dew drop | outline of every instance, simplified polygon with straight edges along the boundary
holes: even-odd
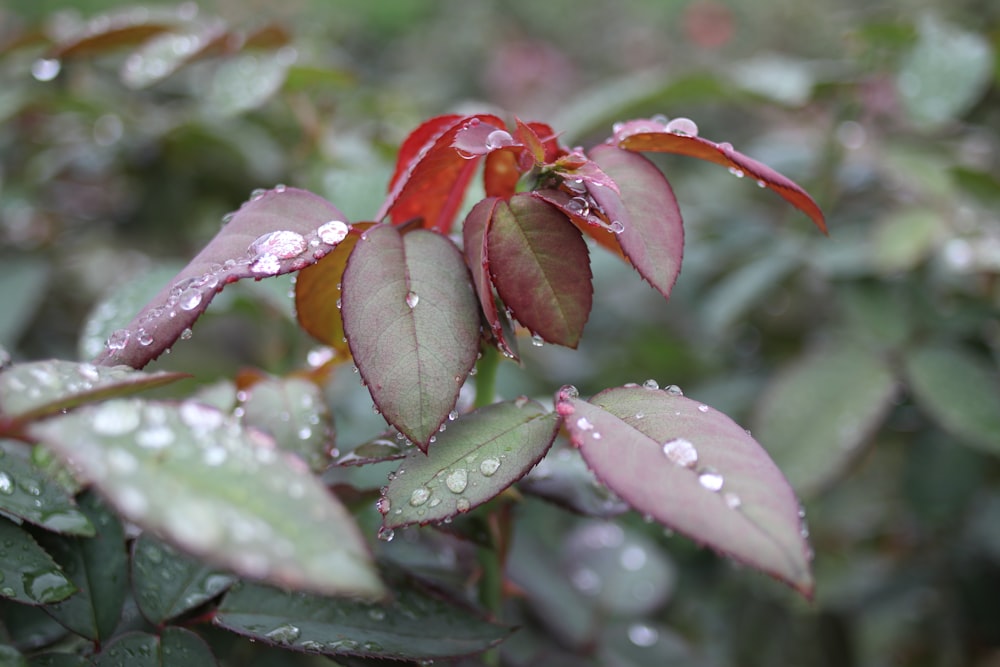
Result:
[[[495,474],[501,465],[501,461],[494,457],[488,457],[481,462],[479,467],[481,474],[487,477],[490,477]]]
[[[274,190],[277,193],[284,193],[288,187],[284,184],[280,183],[275,185]]]
[[[174,435],[172,430],[166,426],[155,426],[145,428],[139,431],[136,436],[136,443],[140,446],[149,449],[160,449],[169,445],[174,441]]]
[[[317,237],[324,243],[328,245],[336,245],[340,243],[345,239],[351,229],[348,224],[339,220],[331,220],[320,226],[317,230]]]
[[[139,426],[141,419],[137,403],[133,401],[109,401],[99,406],[90,424],[96,433],[107,436],[119,436],[130,432]]]
[[[705,404],[700,404],[697,408],[699,412],[706,413],[710,410],[709,406]]]
[[[634,544],[626,547],[621,551],[619,558],[619,562],[623,569],[633,572],[640,570],[647,563],[648,557],[646,551],[640,546]]]
[[[566,207],[567,211],[574,215],[582,217],[587,217],[590,212],[590,206],[588,200],[583,197],[574,197],[567,202]]]
[[[412,309],[418,305],[419,301],[419,296],[415,292],[409,291],[406,296],[405,299],[407,306]]]
[[[266,633],[265,637],[279,644],[289,644],[298,639],[301,633],[300,629],[296,626],[289,624],[283,624]]]
[[[148,333],[145,329],[141,328],[137,331],[137,335],[136,339],[139,344],[144,347],[148,346],[152,344],[154,340],[152,335]]]
[[[731,509],[738,509],[742,505],[742,501],[740,497],[736,493],[732,492],[727,492],[723,494],[723,498],[727,506]]]
[[[583,431],[591,431],[594,429],[594,425],[585,417],[580,417],[576,423],[578,428]]]
[[[32,64],[31,71],[33,77],[37,80],[43,82],[47,82],[56,78],[61,70],[61,62],[57,59],[50,59],[42,58],[37,60]]]
[[[662,450],[664,454],[670,461],[676,465],[688,468],[693,468],[696,464],[698,460],[697,448],[688,440],[683,438],[676,438],[665,442],[662,446]]]
[[[765,188],[767,184],[764,180],[760,179],[759,178],[756,182],[756,183],[759,188]]]
[[[293,258],[303,253],[307,248],[307,243],[301,234],[288,230],[281,230],[268,233],[260,236],[248,247],[248,255],[252,258],[260,258],[267,255],[271,255],[280,260]]]
[[[734,175],[738,178],[742,178],[746,175],[741,169],[734,167],[730,167],[728,170],[730,174]]]
[[[126,329],[118,329],[111,334],[105,343],[106,347],[109,351],[119,351],[123,349],[127,346],[131,336],[131,333]]]
[[[723,476],[716,471],[710,468],[707,468],[699,474],[698,479],[699,484],[704,488],[711,491],[719,491],[723,487],[724,481]]]
[[[14,491],[14,484],[12,479],[7,473],[0,471],[0,494],[7,495],[11,495]]]
[[[647,648],[656,644],[659,638],[659,632],[654,628],[642,623],[634,623],[628,627],[627,634],[630,641],[638,647]]]
[[[589,595],[595,595],[602,589],[602,582],[598,573],[591,569],[585,567],[581,567],[570,573],[570,581],[575,588],[582,593]]]
[[[678,117],[669,121],[665,126],[665,130],[674,134],[690,136],[697,136],[699,131],[696,123],[691,119],[683,117]]]
[[[389,542],[393,540],[395,535],[393,529],[382,526],[377,530],[377,538],[382,541]]]
[[[448,489],[454,493],[461,493],[466,489],[468,482],[468,471],[464,468],[457,468],[449,473],[445,479],[445,483]]]
[[[619,220],[613,220],[610,224],[610,231],[615,234],[620,234],[625,231],[625,227],[623,223]]]
[[[459,415],[459,414],[456,410],[452,410],[448,415],[448,420],[451,421],[458,419]]]
[[[542,347],[544,344],[544,339],[538,334],[534,334],[531,338],[531,344],[536,347]]]
[[[414,507],[418,507],[426,503],[430,497],[431,493],[430,489],[423,487],[418,487],[412,491],[409,501],[409,504]]]
[[[495,150],[506,146],[510,146],[515,143],[511,134],[503,130],[494,130],[488,134],[485,143],[485,147],[489,150]]]
[[[181,309],[185,311],[191,311],[198,307],[202,301],[202,295],[200,291],[194,288],[189,288],[180,295],[178,299],[178,303]]]
[[[471,509],[471,505],[470,501],[466,498],[462,497],[456,501],[456,508],[458,512],[463,513],[467,512]]]
[[[180,340],[189,340],[193,336],[193,332],[191,328],[185,328],[180,335]]]
[[[665,388],[666,393],[675,396],[684,396],[682,389],[678,385],[672,384]]]
[[[249,267],[252,273],[268,276],[276,275],[281,269],[280,261],[276,256],[268,254],[259,256]]]
[[[659,386],[658,382],[654,379],[647,379],[642,383],[642,387],[648,390],[658,390]]]

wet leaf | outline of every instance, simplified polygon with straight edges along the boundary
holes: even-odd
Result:
[[[93,493],[87,493],[80,497],[78,506],[96,528],[96,536],[87,538],[54,536],[50,534],[38,534],[37,540],[53,557],[79,591],[64,601],[47,607],[48,614],[72,632],[92,640],[101,641],[111,636],[119,622],[126,594],[127,578],[127,558],[124,532],[120,521]]]
[[[988,358],[974,354],[958,346],[941,343],[929,343],[910,350],[905,357],[905,369],[909,387],[918,403],[940,426],[966,444],[991,454],[1000,454],[1000,383],[996,366]]]
[[[396,224],[415,218],[423,219],[425,227],[448,233],[464,197],[464,193],[478,166],[478,159],[464,159],[453,146],[456,135],[465,125],[483,122],[502,127],[502,120],[492,115],[483,114],[474,116],[443,116],[429,120],[415,130],[403,144],[387,198],[374,218],[380,221],[388,216]]]
[[[142,43],[153,36],[166,31],[173,27],[171,17],[162,12],[151,12],[147,9],[135,7],[107,13],[96,16],[84,23],[68,37],[61,40],[48,51],[46,58],[63,59],[97,55],[126,46]]]
[[[48,360],[13,365],[0,373],[0,414],[25,422],[61,412],[84,404],[108,398],[133,394],[143,390],[163,385],[185,378],[186,374],[171,372],[144,373],[125,366],[98,366],[88,363],[80,363],[58,360]]]
[[[774,378],[761,399],[754,416],[752,430],[758,440],[764,445],[797,491],[804,494],[814,493],[839,476],[860,452],[862,447],[887,415],[896,394],[896,382],[887,364],[875,353],[859,345],[844,341],[816,348]]]
[[[0,663],[8,667],[29,667],[28,659],[21,654],[15,647],[0,642]]]
[[[67,653],[47,652],[49,653],[34,654],[28,664],[27,662],[28,667],[92,667],[93,663],[89,658],[75,654]]]
[[[499,198],[492,197],[483,200],[476,204],[467,216],[463,225],[463,239],[465,255],[484,316],[499,349],[508,357],[518,359],[516,348],[508,341],[497,306],[489,266],[486,241],[488,228],[497,206],[500,202]]]
[[[617,239],[626,257],[640,275],[667,299],[679,274],[683,255],[684,233],[680,210],[670,185],[656,166],[642,156],[607,145],[598,145],[591,150],[591,158],[618,184],[620,195],[607,187],[588,187],[590,194],[603,209],[615,229],[620,229]]]
[[[113,333],[104,352],[95,361],[102,365],[125,364],[139,369],[164,352],[188,329],[207,308],[212,298],[228,284],[244,278],[260,279],[302,269],[326,255],[345,238],[347,226],[340,211],[324,199],[306,191],[293,188],[278,187],[272,190],[258,192],[235,213],[231,219],[192,261],[144,307],[128,326]]]
[[[588,250],[580,233],[565,216],[549,205],[527,194],[522,194],[497,205],[487,233],[487,253],[493,282],[502,300],[521,324],[548,342],[576,348],[591,309],[593,292]]]
[[[827,231],[823,214],[814,200],[801,186],[762,163],[738,152],[729,143],[716,143],[692,134],[667,131],[666,126],[656,121],[643,119],[625,122],[615,130],[615,140],[621,148],[632,151],[645,151],[675,153],[697,158],[725,166],[737,177],[748,176],[761,186],[770,189],[810,217],[816,226],[823,232]]]
[[[86,516],[77,508],[74,500],[60,485],[37,467],[27,458],[3,448],[4,440],[0,440],[0,511],[51,531],[60,533],[87,536],[94,536],[94,527]]]
[[[315,472],[320,472],[332,462],[329,454],[334,442],[333,419],[320,387],[313,383],[300,377],[266,379],[256,383],[245,390],[247,397],[242,404],[244,411],[243,424],[270,434],[281,449],[297,455]]]
[[[786,582],[805,595],[812,595],[809,546],[803,536],[798,501],[782,474],[759,445],[745,430],[719,411],[682,396],[652,388],[624,387],[605,390],[587,402],[581,400],[566,386],[557,394],[557,408],[571,437],[598,478],[635,509],[708,546]]]
[[[551,450],[518,484],[518,489],[527,494],[537,496],[568,510],[581,515],[606,518],[620,515],[629,510],[629,506],[597,480],[580,455],[578,450],[565,447]]]
[[[499,643],[511,630],[482,620],[467,609],[452,605],[410,584],[393,582],[393,600],[385,605],[288,592],[252,584],[238,584],[223,599],[215,619],[216,624],[237,633],[293,650],[330,655],[353,655],[402,660],[433,660],[478,653]]]
[[[160,636],[142,632],[131,632],[118,636],[97,655],[94,662],[95,667],[119,667],[124,664],[130,667],[198,667],[216,665],[217,662],[209,647],[201,637],[186,629],[171,626],[164,629]]]
[[[187,552],[249,577],[265,579],[280,585],[331,593],[378,596],[383,590],[371,566],[369,552],[349,515],[297,458],[278,449],[270,438],[259,431],[245,429],[231,416],[192,401],[175,404],[116,399],[35,425],[31,433],[61,456],[81,478],[95,484],[126,518],[178,545]]]
[[[285,56],[282,50],[270,52],[241,54],[225,61],[216,70],[201,100],[206,114],[217,117],[229,118],[263,106],[282,88],[293,60]]]
[[[49,554],[38,545],[28,532],[4,518],[0,517],[0,551],[3,556],[0,560],[0,597],[12,599],[20,603],[31,605],[47,605],[63,600],[76,592],[76,587]]]
[[[457,248],[445,237],[423,229],[403,235],[390,225],[378,225],[364,234],[352,254],[343,278],[343,315],[346,334],[356,364],[375,402],[387,421],[424,449],[454,406],[462,384],[475,362],[479,343],[479,311],[467,268]]]
[[[581,207],[581,198],[569,194],[563,191],[550,188],[531,191],[531,195],[536,198],[548,203],[560,211],[582,232],[598,243],[601,247],[623,259],[625,256],[617,237],[610,229],[610,224],[597,216],[591,214],[587,207]]]
[[[346,360],[351,355],[346,341],[340,307],[343,275],[349,257],[362,233],[371,227],[373,223],[357,223],[352,226],[352,232],[333,251],[313,265],[299,272],[295,285],[295,302],[296,316],[303,329],[319,341],[335,349],[338,355]]]
[[[401,434],[395,431],[390,431],[380,436],[362,443],[344,453],[337,459],[336,464],[340,466],[357,466],[402,459],[414,448],[404,445]]]
[[[235,576],[212,567],[201,561],[182,554],[166,543],[144,533],[133,543],[131,565],[131,581],[136,601],[143,616],[156,626],[203,604],[223,592],[237,580]]]
[[[466,512],[496,496],[527,473],[544,455],[554,440],[558,427],[558,418],[534,401],[520,399],[486,406],[447,424],[447,429],[436,436],[436,441],[426,454],[414,451],[401,462],[378,505],[386,529],[412,524],[435,522]]]
[[[199,29],[187,31],[172,31],[159,34],[148,40],[125,60],[120,72],[120,76],[124,84],[133,89],[139,89],[151,86],[167,78],[188,64],[198,60],[207,54],[224,50],[229,35],[223,26],[217,24],[204,26]]]

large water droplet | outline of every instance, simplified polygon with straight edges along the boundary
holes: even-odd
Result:
[[[649,390],[658,390],[659,386],[658,382],[654,379],[648,379],[643,382],[642,387]]]
[[[484,146],[489,150],[495,150],[507,146],[513,145],[515,143],[511,134],[503,130],[494,130],[488,134]]]
[[[418,305],[419,301],[419,295],[411,291],[406,294],[405,300],[408,307],[412,309]]]
[[[12,479],[7,473],[0,471],[0,494],[7,495],[11,495],[14,490],[14,484]]]
[[[202,300],[202,294],[198,289],[192,288],[187,288],[178,298],[178,304],[181,309],[187,311],[193,310],[201,304]]]
[[[340,243],[345,239],[351,229],[348,224],[339,220],[331,220],[320,226],[317,230],[317,237],[324,243],[328,245],[336,245]]]
[[[683,117],[677,117],[667,122],[664,129],[668,132],[680,135],[697,136],[699,130],[697,124],[691,119]]]
[[[698,460],[698,454],[696,448],[689,440],[682,438],[676,438],[665,442],[662,446],[662,450],[669,460],[676,465],[689,468],[693,468],[696,464]]]
[[[590,212],[590,206],[588,200],[583,197],[574,197],[568,201],[565,208],[572,214],[582,217],[587,217]]]
[[[50,59],[42,58],[37,60],[32,64],[31,71],[33,77],[38,81],[45,82],[53,80],[61,72],[61,62],[57,59]]]
[[[418,507],[426,503],[430,497],[431,493],[430,489],[423,487],[419,487],[414,489],[410,496],[409,503],[411,506]]]
[[[250,269],[253,273],[266,276],[272,276],[279,272],[281,267],[279,259],[273,255],[267,254],[259,257],[250,265]]]
[[[480,471],[484,476],[489,477],[495,474],[501,465],[501,461],[494,457],[489,457],[480,462]]]
[[[296,626],[289,624],[282,624],[263,635],[268,639],[280,644],[289,644],[298,639],[301,634],[300,629]]]
[[[445,479],[445,483],[448,489],[454,493],[461,493],[466,489],[468,482],[468,471],[464,468],[457,468],[449,473]]]
[[[669,394],[675,396],[684,396],[682,389],[678,385],[673,384],[666,386],[665,391]]]
[[[262,235],[255,240],[248,248],[248,255],[252,258],[257,258],[267,255],[272,255],[280,260],[296,257],[304,252],[307,248],[307,243],[301,234],[288,230],[281,230]]]
[[[711,491],[719,491],[723,487],[724,479],[722,475],[716,471],[710,468],[707,468],[699,474],[698,479],[699,484],[704,488]]]
[[[579,429],[583,431],[591,431],[594,429],[594,425],[585,417],[581,417],[577,420],[576,424]]]

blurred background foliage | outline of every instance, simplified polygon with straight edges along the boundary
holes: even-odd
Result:
[[[356,220],[369,219],[382,199],[398,143],[423,119],[443,112],[498,109],[551,123],[571,146],[604,140],[613,121],[659,113],[694,118],[707,139],[730,142],[806,186],[827,213],[830,239],[777,198],[710,165],[657,156],[680,200],[688,231],[684,269],[668,305],[618,261],[595,250],[596,304],[579,351],[524,345],[525,367],[504,366],[500,394],[546,396],[567,381],[585,393],[655,377],[723,410],[750,428],[797,487],[812,529],[818,592],[811,604],[629,514],[612,523],[574,517],[534,500],[522,505],[509,576],[528,593],[511,601],[508,619],[523,626],[504,646],[508,664],[905,665],[1000,665],[1000,181],[1000,4],[982,1],[622,0],[616,3],[380,0],[223,0],[135,5],[109,0],[13,0],[0,8],[0,341],[17,359],[85,358],[219,228],[221,218],[256,188],[282,183],[315,190]],[[229,376],[246,365],[281,374],[306,363],[313,346],[294,325],[286,280],[227,289],[186,342],[155,366],[195,372],[202,383]],[[355,445],[378,428],[367,397],[348,372],[336,372],[329,387],[342,446]]]

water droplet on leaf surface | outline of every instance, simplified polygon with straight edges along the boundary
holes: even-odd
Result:
[[[468,471],[464,468],[457,468],[448,474],[445,481],[447,488],[454,493],[461,493],[466,489],[468,482]]]
[[[408,307],[412,309],[418,305],[419,301],[419,295],[411,291],[407,293],[405,300]]]
[[[666,386],[665,391],[669,394],[675,396],[684,396],[682,389],[678,385],[673,384]]]
[[[642,387],[648,390],[658,390],[659,386],[658,382],[654,379],[648,379],[643,382]]]
[[[129,433],[139,426],[141,419],[137,401],[127,400],[116,400],[104,403],[98,407],[91,423],[94,432],[100,435],[112,437]]]
[[[263,635],[268,639],[280,644],[289,644],[298,639],[301,634],[300,629],[296,626],[289,624],[285,624],[275,628]]]
[[[674,134],[690,136],[697,136],[699,131],[697,124],[691,119],[683,117],[679,117],[673,119],[666,123],[665,130]]]
[[[61,70],[61,62],[57,59],[50,59],[42,58],[37,60],[32,64],[31,71],[33,77],[37,80],[43,82],[47,82],[56,78]]]
[[[468,512],[471,508],[471,503],[467,498],[463,497],[456,500],[456,508],[458,512],[463,513]]]
[[[418,507],[426,503],[430,497],[431,493],[430,489],[423,487],[419,487],[413,490],[409,500],[409,504],[414,507]]]
[[[495,130],[487,135],[485,146],[488,150],[495,150],[506,146],[510,146],[515,143],[511,134],[503,130]]]
[[[345,239],[351,229],[348,224],[339,220],[332,220],[320,226],[317,230],[317,237],[324,243],[328,245],[336,245],[340,243]]]
[[[499,468],[500,468],[501,464],[500,460],[494,457],[489,457],[480,462],[480,471],[484,476],[489,477],[496,473]]]
[[[698,479],[699,484],[704,488],[711,491],[719,491],[723,487],[724,479],[722,475],[713,469],[707,468],[699,474]]]
[[[636,623],[629,626],[627,633],[629,640],[635,645],[639,647],[646,648],[655,645],[659,638],[659,632],[654,628],[642,623]]]
[[[696,464],[698,460],[698,454],[696,448],[689,440],[682,438],[676,438],[665,442],[662,446],[662,450],[669,460],[676,465],[688,468],[693,468]]]
[[[113,351],[119,351],[125,348],[130,340],[131,334],[127,329],[118,329],[110,335],[105,344],[108,350]]]

